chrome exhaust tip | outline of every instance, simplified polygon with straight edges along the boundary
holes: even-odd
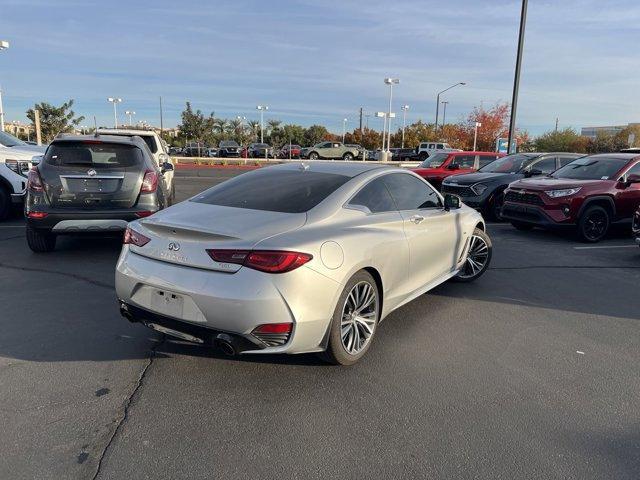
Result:
[[[221,333],[216,336],[216,343],[220,349],[225,355],[230,356],[234,356],[238,353],[236,348],[234,344],[234,340],[231,336],[227,334]]]

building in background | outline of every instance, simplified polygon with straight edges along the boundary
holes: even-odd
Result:
[[[615,135],[617,134],[626,128],[640,126],[640,123],[636,122],[637,123],[630,123],[626,125],[608,126],[584,127],[581,130],[581,135],[588,137],[592,139],[596,139],[598,133],[602,134]]]
[[[18,121],[14,121],[10,122],[5,122],[5,132],[6,132],[22,140],[26,141],[35,140],[35,131],[34,127],[30,124],[23,124]]]

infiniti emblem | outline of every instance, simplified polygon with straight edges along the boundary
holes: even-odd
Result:
[[[91,169],[87,171],[87,174],[90,176],[95,176],[97,173],[95,169]]]
[[[168,249],[171,251],[176,251],[180,250],[180,244],[175,242],[170,242],[168,245]]]

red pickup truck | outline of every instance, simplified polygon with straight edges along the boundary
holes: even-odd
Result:
[[[465,151],[460,152],[449,152],[435,153],[422,162],[418,168],[412,169],[413,171],[431,183],[435,188],[440,189],[444,178],[456,174],[471,173],[505,155],[504,154],[493,152]]]

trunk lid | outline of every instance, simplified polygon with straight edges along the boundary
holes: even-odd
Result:
[[[149,243],[142,247],[131,246],[132,252],[162,261],[198,268],[228,272],[234,272],[240,269],[241,265],[217,263],[207,254],[206,249],[227,249],[250,250],[259,242],[274,235],[297,229],[305,225],[307,217],[305,213],[283,213],[213,205],[186,201],[157,213],[132,225],[133,229],[151,239]]]

